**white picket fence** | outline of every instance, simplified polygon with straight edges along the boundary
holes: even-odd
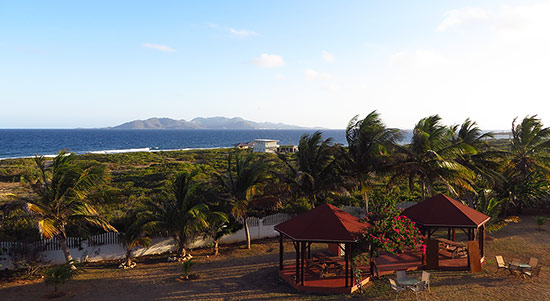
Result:
[[[125,250],[119,242],[117,234],[112,232],[97,235],[90,237],[89,241],[81,238],[68,238],[71,243],[69,245],[71,254],[76,261],[96,261],[122,259],[125,255]],[[56,245],[57,241],[51,240],[43,240],[38,242],[25,244],[17,242],[0,242],[0,269],[13,269],[12,257],[11,256],[16,250],[26,246],[31,247],[40,246],[39,250],[43,261],[52,264],[59,264],[65,262],[64,254]],[[253,240],[272,237],[276,237],[279,233],[274,230],[274,226],[291,218],[291,215],[280,213],[261,218],[257,218],[253,217],[248,220],[251,239]],[[140,256],[164,253],[173,250],[175,246],[172,238],[153,238],[150,248],[137,248],[133,253],[134,256]],[[237,243],[245,241],[244,228],[239,231],[223,236],[220,241],[223,244]],[[196,248],[206,246],[212,242],[212,239],[198,239],[189,245],[192,248]]]

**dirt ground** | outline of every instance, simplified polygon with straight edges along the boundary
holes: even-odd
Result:
[[[363,295],[320,295],[299,293],[279,279],[277,272],[278,258],[278,240],[267,240],[253,243],[253,250],[246,250],[239,246],[226,246],[221,249],[222,255],[215,257],[207,255],[211,250],[194,250],[192,253],[197,260],[192,272],[200,275],[199,279],[188,281],[177,281],[180,274],[179,264],[167,262],[166,255],[139,259],[137,268],[130,270],[117,270],[118,262],[108,262],[88,264],[85,268],[87,272],[80,275],[60,288],[68,294],[60,299],[97,300],[161,300],[172,299],[195,300],[249,300],[270,299],[274,300],[313,299],[338,299],[353,298],[379,300],[394,299],[395,295],[389,287],[387,277],[373,281],[366,287]],[[545,231],[537,231],[533,217],[522,217],[519,224],[511,224],[495,234],[490,235],[486,244],[487,260],[482,273],[432,271],[431,292],[422,293],[422,299],[435,300],[550,300],[550,269],[547,264],[550,260],[550,226],[545,226]],[[46,287],[39,278],[32,281],[0,282],[0,300],[38,300],[52,291],[52,287]],[[542,265],[540,277],[533,279],[523,279],[512,276],[507,276],[505,272],[496,273],[495,255],[503,255],[506,261],[517,258],[526,263],[531,256],[539,258]],[[398,299],[416,299],[413,292],[401,292]],[[288,253],[285,256],[291,264],[294,253]],[[287,244],[285,250],[291,250],[291,244]],[[416,272],[411,275],[419,277],[420,273]]]
[[[98,300],[161,300],[174,299],[197,300],[217,300],[237,299],[241,300],[274,299],[295,299],[304,297],[278,278],[278,240],[266,240],[253,243],[251,251],[238,246],[221,247],[221,255],[215,257],[207,255],[212,251],[204,249],[192,251],[196,262],[191,272],[200,275],[199,279],[188,281],[177,280],[181,273],[180,263],[167,262],[167,255],[138,259],[136,268],[129,270],[121,270],[117,268],[119,261],[87,264],[85,268],[86,272],[65,284],[61,289],[69,293],[61,299]],[[38,279],[33,281],[0,282],[0,300],[35,300],[52,291],[52,287],[47,287]],[[291,244],[286,244],[287,251],[292,248]],[[288,252],[288,258],[292,258],[292,254]]]

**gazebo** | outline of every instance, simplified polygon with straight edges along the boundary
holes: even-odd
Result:
[[[478,240],[480,256],[483,257],[484,249],[485,224],[490,220],[490,217],[451,198],[443,194],[439,194],[406,209],[401,213],[416,223],[422,230],[429,240],[438,229],[445,228],[448,230],[447,235],[448,241],[452,242],[456,241],[456,229],[462,230],[466,235],[468,241]]]
[[[278,225],[274,229],[280,233],[280,249],[279,272],[280,276],[295,288],[306,291],[329,292],[352,292],[356,289],[350,267],[353,246],[371,225],[360,221],[357,217],[329,204],[324,204]],[[312,273],[305,270],[308,269],[306,262],[311,258],[311,243],[326,243],[330,246],[337,246],[344,254],[344,277],[336,276],[331,278],[313,277]],[[284,241],[285,237],[292,240],[296,255],[295,266],[284,266]],[[368,278],[361,281],[368,282]]]

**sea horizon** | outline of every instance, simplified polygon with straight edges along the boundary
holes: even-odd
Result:
[[[59,151],[64,149],[78,154],[93,153],[111,153],[173,151],[182,150],[231,148],[240,143],[246,143],[256,139],[272,139],[279,140],[279,145],[297,145],[302,134],[311,134],[318,130],[284,130],[262,129],[236,130],[225,129],[215,130],[208,129],[190,130],[150,129],[146,130],[80,129],[0,129],[0,160],[9,159],[34,157],[35,155],[44,156],[55,156]],[[335,143],[346,144],[345,137],[345,130],[320,130],[325,138],[332,138]]]
[[[222,129],[176,129],[158,129],[136,130],[110,129],[79,129],[0,129],[0,160],[6,159],[27,158],[37,156],[54,156],[63,149],[79,154],[94,153],[112,154],[116,153],[139,152],[174,151],[183,150],[231,148],[240,143],[247,143],[255,139],[272,139],[279,140],[279,145],[297,145],[302,134],[311,134],[317,131],[321,131],[324,138],[332,138],[334,143],[347,145],[344,129],[249,129],[242,130]],[[407,144],[412,136],[412,130],[402,130],[403,134],[400,144]],[[499,130],[492,132],[504,133],[502,137],[506,136],[506,131]]]

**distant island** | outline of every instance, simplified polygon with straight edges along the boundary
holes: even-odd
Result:
[[[218,130],[224,129],[233,130],[256,129],[314,129],[312,128],[304,127],[293,125],[289,125],[281,123],[262,122],[260,123],[251,121],[238,117],[231,118],[223,117],[211,117],[207,118],[197,117],[190,121],[182,120],[177,120],[169,118],[150,118],[146,120],[136,120],[124,123],[113,127],[109,127],[108,129],[122,129],[126,130],[130,129],[137,130],[160,129],[168,129],[172,130],[176,129],[187,130],[213,129]]]

